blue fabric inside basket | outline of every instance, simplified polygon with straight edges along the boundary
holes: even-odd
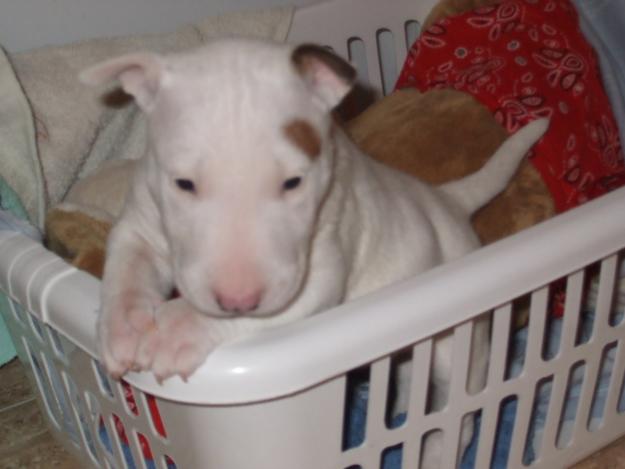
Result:
[[[350,406],[346,423],[346,448],[353,448],[358,446],[364,441],[368,398],[368,382],[354,382],[349,391]],[[550,399],[551,382],[538,387],[524,455],[524,464],[531,464],[536,458],[540,450],[540,444]],[[491,468],[498,469],[506,469],[517,405],[516,400],[507,400],[502,403]],[[602,419],[609,386],[612,367],[615,357],[615,347],[606,353],[591,414],[590,428],[597,427]],[[583,370],[578,368],[572,373],[567,402],[564,409],[564,416],[558,441],[567,441],[573,427],[576,411],[576,405],[583,381]],[[527,340],[527,327],[517,330],[512,339],[509,375],[513,377],[518,375],[522,369]],[[475,429],[473,437],[462,458],[460,469],[474,469],[481,420],[479,413],[475,420]],[[562,326],[562,318],[555,318],[550,326],[545,359],[553,358],[558,351]],[[398,445],[382,453],[381,469],[401,469],[402,449]],[[592,333],[594,313],[582,314],[582,322],[579,339],[581,343],[588,341]],[[396,428],[402,425],[406,417],[404,413],[394,417],[390,423],[390,428]],[[625,394],[620,396],[619,409],[625,409]],[[622,312],[615,315],[614,322],[620,322],[623,316]]]

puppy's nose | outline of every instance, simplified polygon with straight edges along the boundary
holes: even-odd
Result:
[[[250,292],[241,292],[237,294],[228,292],[218,291],[220,290],[215,291],[215,298],[221,309],[226,312],[243,314],[248,313],[258,308],[262,297],[262,290],[258,289]]]

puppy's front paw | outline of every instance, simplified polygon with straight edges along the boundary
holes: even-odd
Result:
[[[205,360],[209,353],[225,339],[220,332],[219,320],[207,317],[198,312],[182,298],[165,302],[157,312],[156,327],[142,337],[137,354],[136,361],[140,368],[145,370],[151,369],[159,382],[177,374],[186,380]]]
[[[137,364],[135,359],[141,336],[150,330],[155,328],[153,309],[152,305],[135,303],[130,308],[122,308],[118,305],[114,308],[104,308],[98,322],[98,345],[100,356],[105,368],[117,380],[129,370],[139,371],[141,367]]]

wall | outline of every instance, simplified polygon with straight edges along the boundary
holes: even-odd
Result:
[[[0,42],[5,49],[15,52],[43,45],[57,44],[86,38],[150,32],[161,32],[171,30],[183,23],[190,22],[207,15],[239,10],[251,7],[256,8],[289,4],[300,5],[315,3],[320,0],[3,0],[0,6]]]

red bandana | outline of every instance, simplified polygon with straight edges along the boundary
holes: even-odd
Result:
[[[551,117],[551,123],[547,134],[534,148],[532,160],[552,194],[558,211],[566,210],[625,184],[625,166],[617,127],[601,82],[596,56],[579,29],[576,12],[568,0],[509,0],[496,6],[484,8],[440,21],[422,34],[412,47],[395,88],[415,87],[422,91],[434,88],[453,88],[469,93],[490,109],[498,121],[511,133],[538,117]]]

